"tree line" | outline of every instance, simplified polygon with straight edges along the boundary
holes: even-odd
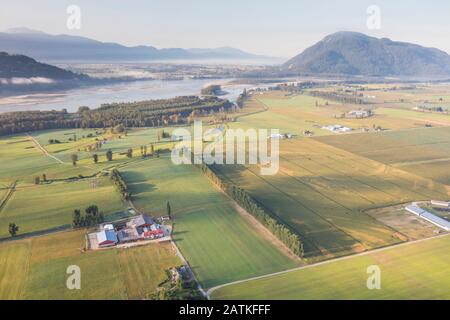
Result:
[[[249,193],[231,182],[222,180],[214,171],[211,167],[204,163],[200,165],[200,166],[203,173],[214,183],[248,212],[251,214],[260,222],[276,237],[281,241],[295,254],[301,258],[304,254],[303,244],[299,235],[294,232],[288,227],[276,219],[270,214],[253,199]]]
[[[201,98],[197,96],[183,96],[170,99],[151,100],[126,103],[121,103],[103,104],[100,108],[92,110],[86,107],[81,107],[76,113],[70,113],[65,109],[58,111],[25,111],[4,113],[0,115],[0,135],[13,134],[41,130],[54,129],[89,128],[111,128],[121,125],[125,127],[155,127],[167,125],[174,125],[188,123],[188,119],[192,114],[201,115],[230,109],[233,105],[231,102],[213,96]]]
[[[111,179],[112,181],[119,191],[121,195],[124,200],[128,200],[131,198],[131,194],[128,189],[128,187],[121,175],[119,171],[117,169],[113,169],[111,175]]]
[[[354,104],[366,104],[366,101],[362,98],[358,96],[347,95],[341,94],[335,92],[319,91],[309,91],[308,94],[314,97],[319,97],[325,99],[339,102],[343,103]]]
[[[72,224],[74,228],[86,227],[90,227],[104,222],[104,217],[103,213],[99,212],[99,209],[97,205],[91,205],[85,209],[85,214],[83,215],[79,209],[75,209],[73,213]]]

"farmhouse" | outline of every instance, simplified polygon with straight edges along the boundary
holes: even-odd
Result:
[[[114,230],[103,230],[96,233],[97,243],[99,247],[107,247],[116,245],[118,241],[116,234]]]
[[[413,204],[407,206],[405,209],[410,212],[421,218],[447,231],[450,231],[450,222],[443,219],[421,208],[416,204],[418,203],[411,203]]]

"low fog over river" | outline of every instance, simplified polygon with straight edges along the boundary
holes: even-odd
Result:
[[[231,79],[210,80],[194,80],[189,79],[185,80],[154,80],[140,81],[81,88],[58,92],[22,95],[18,96],[0,98],[0,113],[14,111],[37,110],[60,110],[65,108],[70,112],[77,111],[80,106],[87,106],[92,109],[100,107],[103,103],[123,102],[127,102],[154,99],[163,99],[186,95],[199,95],[202,88],[207,85],[212,83],[217,84],[225,84]],[[222,88],[227,94],[219,97],[235,101],[239,94],[246,88],[253,87],[249,85],[227,85]]]

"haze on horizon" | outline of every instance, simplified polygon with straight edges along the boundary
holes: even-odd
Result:
[[[448,37],[450,22],[447,16],[450,11],[450,2],[443,0],[425,2],[416,0],[411,1],[401,0],[396,2],[384,0],[371,1],[361,0],[328,1],[278,0],[217,1],[197,0],[184,1],[180,0],[150,1],[138,0],[131,2],[123,2],[75,0],[43,0],[39,1],[11,0],[3,0],[0,12],[0,30],[18,27],[25,27],[53,34],[79,35],[106,42],[115,42],[129,46],[142,45],[149,45],[161,48],[175,47],[188,48],[211,48],[229,46],[234,47],[253,53],[287,58],[296,55],[328,34],[343,30],[356,31],[377,37],[387,37],[393,40],[410,42],[429,47],[434,47],[450,52],[450,41]],[[69,30],[66,25],[68,16],[66,12],[68,5],[78,5],[81,10],[81,30]],[[367,24],[368,15],[367,8],[371,5],[377,5],[381,11],[381,29],[368,29]]]

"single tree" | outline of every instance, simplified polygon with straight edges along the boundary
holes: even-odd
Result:
[[[97,154],[93,154],[93,159],[94,163],[98,163],[98,159],[99,161],[98,156]]]
[[[80,227],[82,226],[81,221],[82,223],[81,211],[79,209],[75,209],[73,213],[73,219],[72,223],[73,227]]]
[[[77,165],[78,158],[77,154],[72,154],[71,156],[71,160],[74,167],[75,166]]]
[[[40,184],[40,178],[41,177],[37,176],[35,178],[35,184],[38,185]]]
[[[133,148],[132,150],[131,148],[127,150],[127,156],[128,158],[132,158],[133,156]]]
[[[171,206],[169,201],[167,201],[167,214],[171,219]]]
[[[9,232],[11,236],[12,237],[16,236],[16,235],[19,230],[19,226],[18,226],[14,223],[10,223],[9,226]]]
[[[42,175],[42,179],[45,183],[47,180],[47,178],[45,173],[43,174]]]
[[[106,157],[108,161],[112,161],[113,157],[113,154],[111,150],[108,150],[106,153]]]

